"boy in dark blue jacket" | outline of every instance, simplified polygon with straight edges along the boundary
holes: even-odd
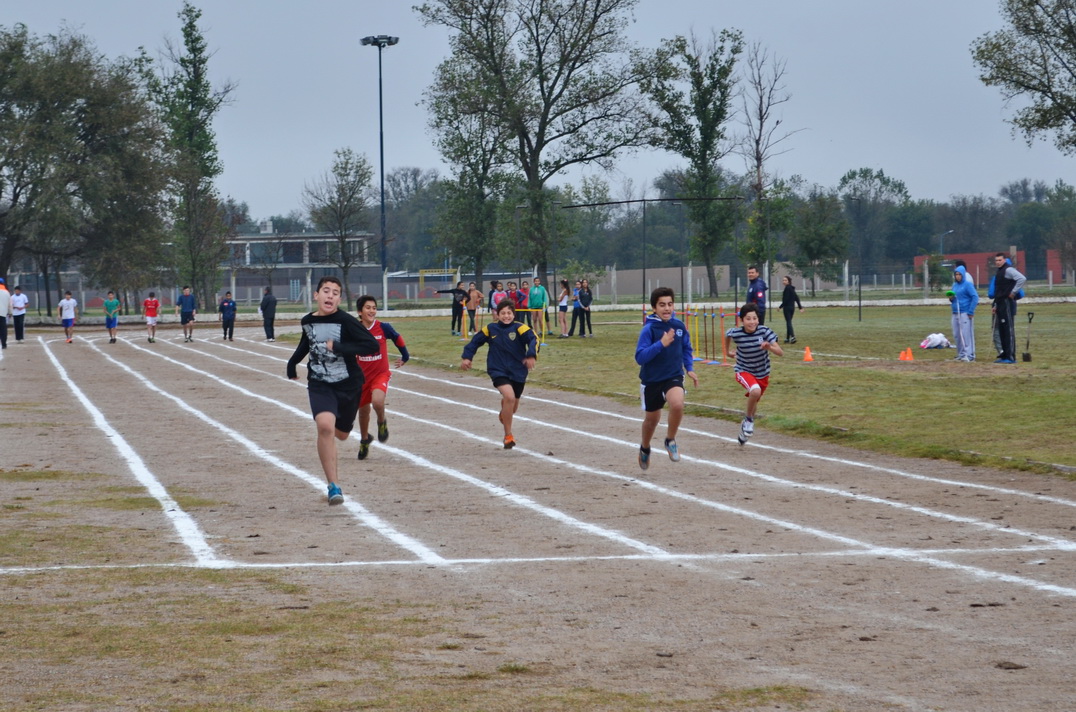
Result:
[[[515,307],[510,299],[504,299],[496,307],[497,320],[481,328],[463,350],[460,369],[469,370],[478,348],[488,343],[489,347],[486,369],[494,386],[502,395],[500,418],[504,431],[503,447],[510,450],[516,443],[512,431],[512,420],[520,402],[528,372],[535,367],[537,352],[537,338],[534,331],[527,325],[515,321]]]
[[[645,414],[642,426],[642,438],[637,459],[642,470],[648,469],[651,450],[650,443],[660,419],[664,404],[669,404],[667,432],[664,445],[671,460],[678,463],[680,457],[675,437],[683,415],[685,395],[684,372],[698,385],[698,378],[693,369],[693,351],[688,330],[684,323],[674,317],[674,291],[668,287],[659,287],[652,292],[650,303],[655,312],[646,318],[637,343],[635,359],[640,366],[642,404]]]

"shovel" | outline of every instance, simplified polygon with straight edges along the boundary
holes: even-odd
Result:
[[[1028,312],[1028,326],[1026,348],[1025,352],[1022,353],[1022,362],[1032,362],[1032,357],[1030,351],[1030,344],[1031,324],[1034,317],[1034,312]]]

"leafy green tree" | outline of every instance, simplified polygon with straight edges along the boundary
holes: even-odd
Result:
[[[816,294],[817,280],[832,280],[840,277],[844,258],[847,253],[852,226],[844,213],[844,207],[835,190],[827,191],[815,186],[806,198],[795,207],[795,219],[789,231],[789,246],[794,250],[788,262],[794,271],[811,281],[811,297]]]
[[[392,169],[386,176],[386,204],[394,234],[389,242],[388,263],[410,271],[442,265],[445,251],[434,247],[436,239],[435,231],[437,210],[441,200],[441,182],[436,170],[424,170],[415,166]]]
[[[1026,275],[1029,271],[1040,275],[1045,269],[1045,250],[1050,244],[1057,217],[1055,210],[1048,204],[1032,202],[1020,205],[1005,228],[1008,244],[1015,245],[1026,252],[1027,264],[1021,266]]]
[[[653,69],[624,39],[636,0],[435,0],[416,7],[424,22],[449,28],[452,57],[467,66],[475,84],[467,96],[484,96],[473,108],[511,136],[505,144],[525,182],[529,212],[527,245],[538,254],[539,273],[545,274],[550,245],[548,193],[544,190],[548,181],[571,166],[585,164],[608,166],[621,150],[646,145],[650,127],[642,97],[636,89],[643,72]],[[436,84],[431,90],[437,102],[450,100]]]
[[[891,208],[911,200],[904,182],[886,175],[882,169],[859,168],[846,173],[838,182],[838,191],[846,205],[846,211],[853,221],[852,250],[861,274],[867,274],[873,265],[876,269],[886,251],[885,245]]]
[[[86,37],[68,31],[42,38],[32,35],[24,25],[0,29],[0,274],[6,273],[19,255],[32,256],[47,280],[68,261],[79,260],[93,282],[121,288],[135,286],[152,276],[154,262],[138,246],[140,241],[155,240],[161,225],[163,186],[169,170],[163,151],[163,134],[144,91],[137,62],[127,59],[107,60]]]
[[[747,264],[759,265],[760,270],[765,263],[773,263],[782,250],[785,234],[794,226],[796,197],[791,183],[778,179],[769,188],[764,198],[753,201],[747,221],[745,236],[739,245],[738,256]]]
[[[1072,274],[1072,270],[1076,268],[1076,188],[1059,180],[1056,185],[1049,191],[1049,201],[1055,213],[1055,220],[1050,236],[1050,246],[1058,250],[1062,265],[1067,274]],[[1055,279],[1059,279],[1061,275],[1054,275]]]
[[[1072,0],[1001,0],[1001,13],[1008,26],[1004,29],[982,35],[972,45],[972,55],[984,85],[999,87],[1007,101],[1019,99],[1019,106],[1010,122],[1025,138],[1029,144],[1039,137],[1053,135],[1055,146],[1065,154],[1076,153],[1076,42],[1076,12]]]
[[[365,249],[352,239],[369,226],[371,204],[369,200],[373,170],[366,158],[349,148],[334,150],[334,158],[331,168],[319,178],[304,187],[303,201],[312,222],[318,229],[331,233],[335,240],[328,252],[327,261],[340,269],[347,302],[351,302],[349,275],[352,268],[366,261]]]
[[[175,165],[172,191],[174,195],[173,215],[176,249],[181,282],[193,285],[198,299],[204,303],[219,285],[219,267],[228,258],[226,240],[231,233],[231,226],[223,219],[224,213],[212,180],[222,172],[212,124],[214,118],[228,101],[235,85],[228,81],[214,88],[209,77],[209,61],[211,54],[198,24],[202,12],[186,1],[177,16],[182,20],[183,49],[169,43],[158,73],[153,73],[153,62],[143,54],[149,85],[169,132]]]
[[[734,227],[740,220],[740,206],[734,197],[739,191],[724,175],[717,163],[732,150],[732,144],[726,137],[726,125],[732,114],[732,100],[735,94],[735,69],[737,58],[743,49],[742,34],[734,30],[724,30],[719,34],[715,34],[705,48],[694,36],[689,40],[681,35],[662,43],[656,66],[661,70],[644,76],[640,84],[643,94],[650,98],[656,109],[655,122],[659,129],[652,140],[654,144],[686,159],[688,164],[680,185],[689,212],[693,230],[690,243],[690,252],[699,256],[705,266],[711,298],[717,296],[716,258],[723,247],[732,241]]]
[[[893,207],[889,212],[887,223],[885,244],[886,248],[885,256],[889,258],[895,271],[901,271],[901,267],[906,267],[915,255],[923,251],[930,252],[933,245],[938,241],[934,239],[940,231],[935,228],[935,205],[930,201],[910,201]],[[957,247],[956,240],[946,239],[946,251],[950,253],[955,252]],[[955,237],[958,233],[954,232],[951,237]]]
[[[506,167],[511,157],[506,147],[511,135],[509,128],[499,121],[494,109],[495,99],[481,82],[482,70],[469,56],[451,56],[436,68],[433,84],[426,90],[424,102],[430,109],[430,124],[439,150],[451,167],[453,179],[444,181],[439,192],[442,199],[433,229],[437,244],[447,250],[465,271],[472,271],[480,284],[485,268],[495,256],[496,214],[497,204],[510,180]]]

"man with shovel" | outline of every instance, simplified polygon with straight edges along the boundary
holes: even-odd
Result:
[[[1016,335],[1015,330],[1015,302],[1017,293],[1025,284],[1027,278],[1012,266],[1006,264],[1006,254],[999,251],[994,258],[995,265],[998,269],[995,279],[994,301],[992,310],[997,321],[1002,350],[1000,357],[993,363],[1015,364]]]

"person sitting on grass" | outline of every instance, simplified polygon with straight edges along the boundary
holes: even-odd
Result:
[[[510,449],[516,444],[512,431],[513,416],[518,409],[528,373],[535,367],[537,354],[537,338],[533,330],[525,324],[515,321],[515,307],[507,297],[496,306],[496,321],[481,328],[464,348],[460,366],[461,370],[469,370],[478,348],[485,344],[489,345],[486,368],[494,387],[502,394],[500,420],[504,430],[503,448]]]
[[[671,287],[660,287],[652,291],[650,302],[655,312],[648,316],[641,330],[635,353],[635,360],[640,366],[640,379],[642,383],[642,403],[645,414],[642,426],[642,438],[637,459],[642,470],[648,469],[651,450],[650,443],[659,421],[664,404],[669,404],[668,426],[664,446],[671,460],[676,463],[681,459],[675,438],[683,415],[685,395],[684,378],[685,371],[697,388],[698,378],[693,368],[693,352],[689,331],[683,322],[674,316],[675,293]]]

